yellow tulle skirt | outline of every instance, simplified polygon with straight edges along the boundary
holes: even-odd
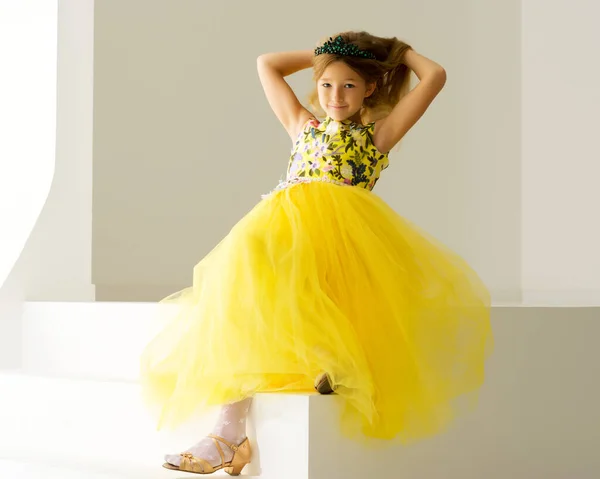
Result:
[[[142,357],[141,374],[144,397],[160,411],[159,426],[175,427],[193,414],[216,405],[233,402],[258,393],[281,392],[314,392],[314,379],[326,372],[345,406],[340,419],[345,434],[407,442],[439,433],[452,421],[466,397],[471,404],[484,380],[484,362],[492,347],[489,291],[464,260],[395,212],[375,194],[361,188],[312,181],[276,191],[258,203],[194,269],[193,286],[162,300],[178,305],[164,330],[148,345]]]

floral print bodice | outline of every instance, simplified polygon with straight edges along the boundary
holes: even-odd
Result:
[[[322,122],[312,120],[306,123],[292,148],[285,181],[281,182],[275,190],[282,189],[292,184],[314,181],[327,181],[339,184],[359,187],[372,190],[378,180],[383,169],[387,168],[389,164],[388,154],[380,153],[373,143],[374,122],[363,126],[350,120],[337,121],[328,117]]]

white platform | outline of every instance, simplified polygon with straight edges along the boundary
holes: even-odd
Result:
[[[596,339],[600,333],[600,310],[596,308],[496,308],[493,313],[497,350],[489,364],[488,381],[481,394],[481,405],[475,413],[459,421],[449,433],[414,446],[383,451],[363,450],[358,444],[345,440],[337,433],[338,399],[313,395],[258,395],[252,410],[251,438],[257,446],[254,461],[243,473],[268,479],[357,479],[361,478],[445,479],[584,479],[600,477],[600,387],[595,378],[600,355]],[[117,303],[28,303],[23,318],[22,370],[0,374],[0,455],[0,478],[18,477],[31,464],[31,471],[67,471],[63,477],[70,479],[70,471],[83,471],[79,477],[102,478],[156,478],[185,476],[160,468],[163,453],[181,451],[207,432],[214,418],[208,415],[173,433],[156,433],[153,422],[139,401],[137,374],[139,353],[161,325],[156,316],[157,305]],[[4,474],[11,466],[17,474]]]

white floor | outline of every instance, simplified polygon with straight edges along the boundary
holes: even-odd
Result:
[[[79,468],[69,468],[52,465],[42,465],[38,463],[19,462],[0,459],[0,477],[3,479],[176,479],[179,477],[199,477],[191,474],[181,474],[158,467],[154,469],[145,471],[142,470],[138,471],[108,472],[92,471],[82,466]]]

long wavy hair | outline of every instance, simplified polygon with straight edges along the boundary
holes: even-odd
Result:
[[[393,108],[410,89],[410,70],[403,62],[404,54],[411,46],[395,37],[387,38],[376,36],[363,31],[358,32],[350,31],[336,34],[333,38],[340,36],[348,43],[352,43],[362,50],[369,51],[375,55],[376,60],[331,54],[323,54],[313,57],[313,78],[316,82],[323,74],[326,68],[333,62],[342,61],[355,71],[368,83],[375,83],[376,87],[373,93],[364,100],[361,112],[361,120],[365,123],[383,118],[388,115]],[[324,112],[319,104],[317,88],[315,87],[309,96],[309,103],[315,114],[323,116]]]

